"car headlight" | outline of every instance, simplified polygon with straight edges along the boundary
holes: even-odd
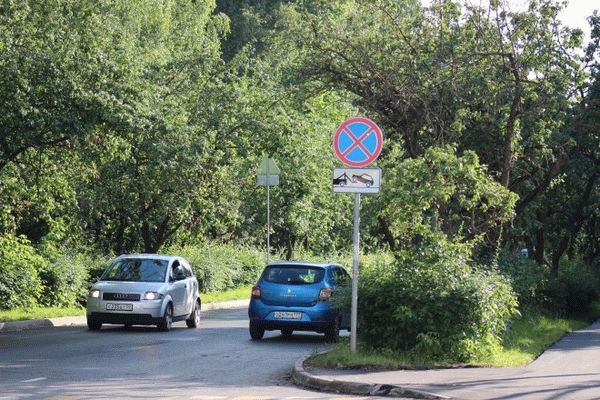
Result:
[[[156,292],[149,291],[144,293],[143,298],[145,300],[156,300],[161,299],[164,297],[163,294]]]
[[[91,298],[99,298],[100,296],[100,291],[95,289],[90,291],[89,296]]]

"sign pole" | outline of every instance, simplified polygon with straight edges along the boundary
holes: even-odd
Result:
[[[357,335],[357,318],[358,296],[359,257],[360,221],[360,207],[361,193],[355,193],[354,215],[353,236],[353,244],[352,289],[351,320],[351,352],[356,353]]]
[[[267,161],[266,166],[266,177],[267,199],[267,226],[266,259],[266,263],[269,264],[270,252],[270,182],[270,162]]]
[[[350,343],[351,353],[356,353],[357,339],[358,287],[359,269],[360,212],[360,205],[361,193],[377,193],[380,189],[380,179],[381,171],[377,169],[360,169],[369,165],[377,159],[382,149],[383,143],[383,134],[380,128],[372,121],[366,118],[356,117],[344,121],[338,128],[333,137],[333,149],[336,156],[346,167],[350,167],[353,169],[334,169],[333,182],[333,192],[355,192],[353,239],[352,292],[351,305]]]

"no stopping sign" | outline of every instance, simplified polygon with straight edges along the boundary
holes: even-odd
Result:
[[[333,149],[336,156],[343,164],[352,167],[363,167],[368,165],[377,159],[381,152],[383,141],[383,135],[381,129],[372,121],[366,118],[356,117],[344,121],[338,128],[333,139]]]

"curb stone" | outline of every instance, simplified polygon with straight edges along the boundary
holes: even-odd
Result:
[[[296,361],[292,374],[292,377],[296,385],[316,389],[321,391],[363,396],[373,396],[408,397],[417,399],[434,400],[451,399],[450,397],[402,387],[397,385],[377,384],[344,381],[313,375],[308,372],[304,369],[304,362],[311,356],[307,356]]]
[[[83,316],[75,316],[41,319],[17,321],[0,322],[0,333],[7,332],[12,332],[24,330],[48,328],[74,326],[86,326],[86,318],[84,314]],[[241,308],[247,307],[249,303],[249,300],[239,300],[235,301],[231,301],[212,303],[202,304],[201,310],[206,311]]]

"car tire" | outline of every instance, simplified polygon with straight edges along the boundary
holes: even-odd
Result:
[[[100,330],[102,326],[102,322],[95,319],[95,318],[87,316],[87,325],[89,330],[94,331]]]
[[[281,332],[282,336],[287,337],[288,337],[292,336],[293,332],[293,329],[288,328],[284,328],[280,330],[282,331]]]
[[[169,303],[166,308],[163,316],[161,320],[157,325],[158,329],[162,331],[167,332],[171,329],[173,321],[173,309],[171,304]]]
[[[339,317],[338,317],[328,326],[326,327],[324,332],[325,334],[325,341],[331,343],[335,343],[338,341],[340,328],[339,330]]]
[[[257,325],[258,324],[250,323],[249,328],[250,335],[252,340],[260,340],[263,338],[265,330],[264,328]]]
[[[199,300],[197,300],[190,316],[187,320],[186,318],[186,324],[188,328],[198,328],[200,323],[201,315],[200,317],[201,304]]]

